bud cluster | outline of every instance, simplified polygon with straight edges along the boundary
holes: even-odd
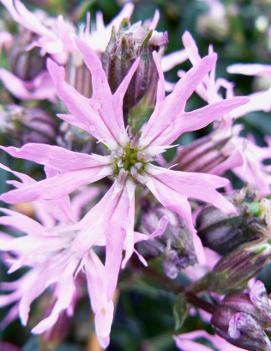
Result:
[[[105,51],[102,55],[103,66],[108,78],[108,81],[112,91],[114,92],[128,72],[135,60],[139,57],[141,58],[139,65],[126,93],[123,106],[124,114],[127,118],[129,112],[133,107],[139,103],[142,98],[146,98],[149,104],[154,104],[158,78],[157,70],[152,56],[152,52],[164,46],[168,42],[167,33],[159,33],[150,29],[139,22],[132,25],[125,19],[117,32],[113,27],[111,38]]]
[[[264,286],[261,281],[257,281],[250,289],[240,293],[234,293],[226,295],[224,299],[220,305],[216,307],[215,311],[212,317],[212,323],[217,333],[234,345],[253,351],[271,351],[271,343],[265,331],[271,330],[271,300],[267,294]]]
[[[169,221],[166,231],[161,237],[148,241],[140,246],[146,251],[146,254],[154,257],[160,255],[163,257],[163,267],[165,274],[172,279],[176,279],[180,271],[190,265],[194,265],[197,261],[191,234],[187,228],[175,214],[169,210],[161,207],[151,207],[149,202],[146,199],[144,205],[145,212],[142,218],[142,227],[148,232],[153,231],[162,216],[166,215]]]

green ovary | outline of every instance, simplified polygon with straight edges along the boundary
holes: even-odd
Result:
[[[129,144],[123,148],[123,153],[120,157],[116,158],[115,159],[113,164],[114,172],[115,175],[119,173],[120,169],[123,169],[133,175],[133,170],[140,174],[144,172],[147,162],[145,161],[141,158],[139,158],[139,150],[138,148],[134,148]]]

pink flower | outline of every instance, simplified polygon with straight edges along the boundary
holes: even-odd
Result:
[[[73,309],[78,296],[75,283],[76,278],[81,271],[86,277],[91,304],[95,319],[95,329],[100,342],[103,347],[108,346],[114,308],[113,298],[116,287],[122,256],[122,243],[124,235],[123,220],[124,211],[129,210],[129,199],[126,193],[116,191],[116,186],[112,186],[103,198],[79,221],[77,215],[86,201],[90,201],[98,193],[93,189],[84,189],[84,194],[77,195],[70,204],[70,197],[64,196],[55,200],[35,201],[34,205],[41,223],[17,212],[5,209],[1,209],[5,216],[0,217],[0,224],[14,228],[27,235],[16,238],[10,237],[4,233],[0,235],[1,251],[13,254],[12,260],[8,255],[5,260],[10,268],[8,273],[12,273],[22,267],[31,268],[28,272],[18,280],[11,283],[4,283],[0,285],[1,289],[11,292],[0,297],[0,307],[13,305],[8,314],[1,323],[3,327],[19,316],[23,324],[27,323],[30,307],[33,301],[41,295],[47,288],[51,287],[52,301],[56,300],[48,316],[44,319],[33,329],[33,333],[42,333],[52,328],[64,310],[69,315],[73,313]],[[160,235],[164,232],[167,222],[166,218],[161,218],[156,230],[150,235],[142,234],[137,232],[133,234],[136,242],[144,240]],[[23,182],[12,181],[11,183],[19,189],[23,186],[36,183],[33,179],[23,174],[14,171],[1,164],[1,168],[13,173]],[[94,249],[101,250],[106,245],[106,259],[104,264]],[[111,236],[112,229],[118,240]],[[47,175],[51,175],[55,172],[47,170]],[[127,222],[127,228],[134,223]],[[144,259],[137,253],[144,264]]]
[[[120,194],[127,194],[129,208],[127,221],[133,223],[134,211],[134,193],[136,184],[140,183],[147,186],[154,195],[162,204],[180,215],[193,232],[193,227],[190,207],[187,197],[191,197],[202,201],[210,202],[225,211],[233,211],[233,207],[214,189],[227,185],[227,180],[215,176],[204,174],[176,172],[153,165],[151,161],[170,146],[182,133],[202,128],[219,116],[223,115],[246,101],[244,98],[236,98],[222,101],[191,112],[184,111],[186,101],[207,73],[212,69],[216,59],[216,55],[209,55],[203,59],[180,80],[170,95],[165,98],[164,89],[164,80],[159,61],[158,54],[154,52],[154,57],[160,76],[156,106],[148,122],[143,126],[140,136],[129,135],[124,124],[122,116],[122,105],[124,94],[137,67],[138,59],[133,65],[129,72],[115,93],[111,93],[100,61],[94,52],[82,41],[78,41],[78,46],[93,77],[93,96],[89,99],[85,98],[65,82],[64,69],[49,60],[48,68],[54,81],[58,93],[65,103],[71,114],[61,115],[59,117],[83,129],[93,135],[108,148],[109,154],[105,156],[88,155],[65,150],[59,147],[39,144],[28,144],[20,149],[9,147],[4,149],[11,155],[34,161],[57,170],[59,173],[52,177],[28,186],[13,190],[1,196],[2,200],[12,203],[42,199],[53,199],[72,192],[82,185],[91,183],[110,175],[115,178],[115,191]],[[133,251],[133,231],[129,229],[125,236],[127,256],[125,263]]]
[[[32,46],[37,46],[41,48],[41,54],[50,54],[61,63],[66,62],[69,54],[77,50],[73,40],[77,30],[72,24],[64,20],[60,14],[57,18],[43,18],[29,11],[20,0],[0,0],[0,1],[7,9],[15,21],[26,29],[35,34],[37,38],[33,41]],[[79,35],[87,40],[89,45],[97,52],[103,52],[105,49],[109,41],[113,27],[118,28],[124,18],[130,18],[134,7],[132,3],[127,3],[121,11],[109,24],[105,26],[102,13],[97,11],[96,19],[96,23],[92,25],[90,33],[90,19],[88,15],[86,27],[84,30],[79,29]]]
[[[222,351],[244,351],[244,350],[230,344],[219,336],[209,334],[205,331],[198,330],[200,331],[195,331],[179,335],[174,337],[176,344],[178,348],[183,351],[211,351],[215,350]],[[202,339],[202,338],[206,339],[212,346],[206,346],[197,339]]]
[[[42,56],[48,54],[61,64],[66,64],[71,55],[76,55],[77,49],[74,40],[77,30],[72,24],[64,20],[62,16],[55,18],[46,18],[34,14],[27,9],[21,1],[17,0],[1,0],[1,2],[7,9],[15,21],[27,30],[34,34],[34,39],[28,46],[26,50],[30,51],[35,46],[40,47]],[[55,101],[55,90],[48,73],[44,70],[32,80],[28,81],[22,80],[14,74],[3,68],[0,68],[0,78],[8,91],[17,98],[24,100],[40,100],[47,99],[51,101]],[[79,33],[80,37],[85,38],[91,47],[98,52],[103,52],[108,44],[111,34],[112,28],[120,26],[122,19],[130,17],[133,11],[133,3],[127,3],[117,17],[116,17],[106,26],[104,25],[102,13],[98,12],[95,25],[93,25],[90,33],[90,19],[88,15],[86,29],[79,29]]]
[[[199,139],[187,146],[179,148],[177,159],[174,161],[179,163],[178,169],[183,170],[207,172],[213,174],[222,175],[229,170],[233,171],[239,178],[255,187],[262,194],[267,194],[270,189],[270,176],[268,167],[264,166],[264,161],[270,158],[270,147],[259,147],[251,137],[246,138],[240,135],[242,130],[241,125],[234,125],[235,119],[244,115],[249,112],[257,110],[268,110],[270,103],[269,95],[271,91],[267,91],[250,95],[248,103],[238,107],[229,113],[225,114],[223,119],[217,122],[216,128],[206,137]],[[233,96],[233,85],[229,82],[223,79],[215,79],[215,70],[213,69],[203,80],[198,86],[196,91],[203,100],[208,102],[223,101],[221,92],[221,88],[225,89],[227,98]],[[189,32],[185,32],[183,36],[183,42],[190,61],[194,65],[201,60],[196,44]],[[214,51],[211,47],[209,51]]]
[[[52,61],[48,61],[48,68],[59,96],[65,103],[70,113],[58,116],[68,122],[87,131],[105,146],[105,155],[86,154],[69,151],[60,147],[40,144],[27,144],[21,148],[1,147],[12,156],[27,159],[41,164],[54,171],[53,175],[41,181],[24,184],[2,195],[1,199],[9,203],[60,199],[84,185],[95,182],[107,176],[114,180],[113,184],[98,204],[92,208],[78,224],[64,227],[62,237],[59,232],[50,244],[54,251],[54,269],[58,269],[58,276],[63,276],[63,284],[59,281],[57,287],[57,302],[51,316],[36,327],[35,331],[41,332],[54,323],[58,314],[69,305],[73,292],[72,277],[75,271],[84,266],[86,271],[97,332],[103,346],[107,346],[113,315],[113,306],[112,299],[117,283],[120,266],[124,267],[134,251],[134,243],[163,233],[167,219],[162,218],[156,231],[150,236],[134,232],[135,212],[135,188],[140,184],[148,188],[162,205],[178,214],[193,234],[194,230],[188,197],[211,203],[226,212],[234,211],[233,206],[215,189],[227,185],[227,180],[213,175],[174,171],[156,166],[153,162],[156,156],[165,151],[182,133],[199,129],[248,100],[241,98],[235,98],[215,103],[191,112],[184,112],[186,101],[207,73],[212,69],[217,57],[213,54],[204,58],[179,81],[170,95],[165,96],[164,79],[157,52],[153,54],[160,77],[155,108],[149,120],[143,127],[139,135],[132,135],[124,124],[122,108],[124,95],[139,62],[137,59],[114,94],[111,92],[99,58],[83,41],[78,40],[78,47],[86,64],[91,72],[93,85],[93,96],[89,99],[81,95],[65,81],[65,70]],[[107,247],[104,266],[93,249],[93,244]],[[30,245],[38,245],[37,252],[43,249],[43,237]],[[63,297],[64,284],[70,284],[70,292]],[[43,287],[53,279],[48,272]],[[60,248],[62,253],[58,255],[55,248]],[[138,254],[142,262],[146,264],[143,258]],[[29,240],[25,237],[17,240]],[[23,248],[29,249],[26,243]],[[124,259],[121,255],[125,251]]]

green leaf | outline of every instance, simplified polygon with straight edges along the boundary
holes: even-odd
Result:
[[[176,333],[181,332],[181,330],[185,321],[188,316],[189,308],[188,310],[188,305],[186,299],[185,294],[181,293],[177,296],[175,303],[173,307],[173,311],[175,322],[175,331]]]

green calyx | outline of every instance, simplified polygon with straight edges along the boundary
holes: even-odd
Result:
[[[133,147],[129,144],[127,144],[123,149],[122,155],[114,158],[113,166],[114,174],[118,175],[121,169],[125,170],[125,171],[130,173],[133,176],[137,174],[142,174],[145,170],[147,162],[140,156],[140,151],[137,147]]]

